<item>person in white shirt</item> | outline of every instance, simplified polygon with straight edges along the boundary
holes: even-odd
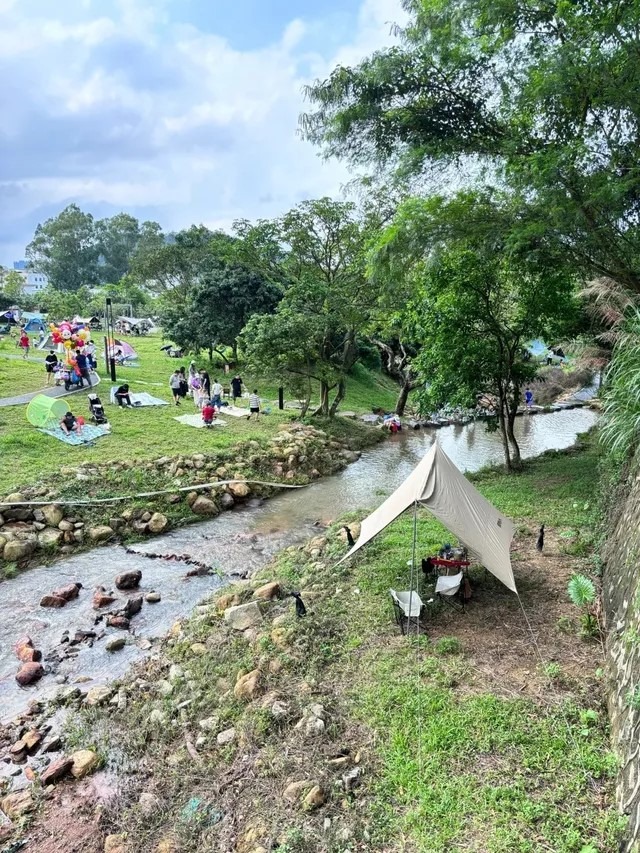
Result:
[[[212,405],[219,410],[221,409],[222,405],[222,401],[223,387],[216,378],[211,389],[211,393]]]
[[[249,397],[249,402],[250,414],[246,417],[249,421],[254,413],[256,417],[256,421],[259,421],[260,407],[260,400],[257,389],[254,389],[252,393]]]

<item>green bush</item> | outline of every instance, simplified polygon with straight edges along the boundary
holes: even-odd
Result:
[[[462,643],[455,637],[441,637],[435,644],[435,652],[440,655],[451,655],[460,654],[462,651]]]

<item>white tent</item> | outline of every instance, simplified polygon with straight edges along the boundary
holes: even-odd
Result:
[[[481,564],[511,590],[517,592],[510,561],[510,546],[514,532],[514,524],[494,508],[465,477],[436,442],[426,456],[395,492],[377,509],[362,522],[360,536],[343,560],[352,555],[395,520],[402,513],[416,502],[426,507],[440,522],[466,546],[471,557]]]

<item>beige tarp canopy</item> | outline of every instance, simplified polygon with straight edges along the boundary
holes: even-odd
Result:
[[[424,458],[396,491],[377,509],[362,522],[360,537],[343,560],[348,558],[383,530],[416,501],[427,508],[440,522],[466,546],[471,557],[481,564],[511,590],[517,592],[510,561],[510,546],[514,532],[514,524],[494,508],[465,477],[436,442]]]

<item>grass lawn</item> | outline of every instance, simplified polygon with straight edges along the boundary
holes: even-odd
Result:
[[[227,418],[228,427],[214,430],[197,430],[173,420],[175,415],[196,412],[189,398],[178,408],[174,406],[123,410],[109,404],[110,381],[100,367],[102,381],[98,390],[112,426],[112,435],[98,440],[94,446],[70,447],[35,430],[26,420],[26,406],[0,407],[0,450],[5,460],[11,459],[13,464],[4,466],[0,472],[0,491],[9,491],[38,479],[41,475],[53,473],[62,466],[87,461],[102,461],[149,458],[195,451],[210,452],[226,448],[248,439],[262,440],[271,435],[279,423],[296,416],[293,410],[277,411],[277,387],[243,374],[247,388],[257,387],[262,398],[271,401],[272,413],[257,422],[248,423],[243,419]],[[139,355],[139,367],[118,367],[117,382],[128,382],[133,392],[146,391],[169,402],[172,398],[168,383],[170,374],[181,365],[187,366],[191,359],[171,360],[159,349],[164,343],[160,333],[139,338],[128,339]],[[366,412],[375,406],[391,409],[395,403],[397,388],[389,379],[358,366],[349,379],[343,409]],[[44,369],[42,364],[2,359],[4,350],[0,350],[0,387],[4,396],[13,396],[43,387]],[[68,397],[70,411],[87,416],[86,392]],[[93,338],[101,355],[104,347],[104,335],[96,334]],[[198,359],[198,366],[208,367],[207,359]],[[214,368],[208,368],[212,380],[217,376]]]

